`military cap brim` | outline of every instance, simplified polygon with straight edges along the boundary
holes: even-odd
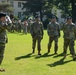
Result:
[[[36,14],[35,19],[39,18],[38,14],[37,16]]]
[[[0,12],[0,18],[3,17],[7,16],[6,15],[5,13]]]
[[[66,20],[72,19],[72,17],[70,16],[66,18],[68,19]]]

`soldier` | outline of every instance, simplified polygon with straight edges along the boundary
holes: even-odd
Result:
[[[38,51],[38,55],[41,55],[40,50],[41,52],[41,41],[43,38],[43,33],[44,35],[43,30],[43,26],[42,21],[41,23],[38,16],[35,17],[35,21],[31,26],[31,32],[30,30],[32,38],[32,43],[33,41],[32,46],[33,52],[32,53],[36,52],[35,51],[36,41],[37,43]]]
[[[73,60],[76,60],[75,52],[74,47],[74,42],[76,38],[76,27],[74,23],[72,21],[72,17],[69,16],[67,19],[67,21],[63,26],[64,39],[64,49],[63,54],[64,52],[64,58],[66,58],[67,50],[68,45],[69,47],[71,55],[72,53]]]
[[[0,13],[0,65],[1,65],[4,55],[5,46],[7,39],[6,31],[7,27],[8,26],[3,23],[7,20],[6,19],[5,16],[6,18],[6,14],[2,13]],[[6,71],[4,69],[0,69],[0,71]]]
[[[58,48],[58,39],[60,36],[60,30],[59,23],[56,22],[56,17],[54,16],[52,16],[51,21],[48,25],[47,27],[47,31],[49,38],[48,48],[48,52],[49,54],[50,50],[53,40],[55,43],[54,49],[56,55],[57,54]]]

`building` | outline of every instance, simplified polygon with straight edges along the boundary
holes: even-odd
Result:
[[[6,1],[6,3],[11,1],[9,0],[0,0],[0,3],[5,3]]]
[[[14,0],[13,4],[14,10],[14,15],[17,16],[22,19],[23,17],[23,15],[22,15],[24,11],[26,11],[26,9],[24,10],[22,10],[23,5],[21,4],[27,2],[24,0]]]

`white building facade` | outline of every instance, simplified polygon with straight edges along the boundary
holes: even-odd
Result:
[[[13,4],[14,10],[14,15],[17,16],[22,19],[23,17],[23,15],[22,15],[25,10],[26,12],[26,9],[22,10],[23,4],[21,4],[27,2],[24,0],[14,0]]]

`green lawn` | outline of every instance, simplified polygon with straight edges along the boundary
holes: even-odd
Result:
[[[26,35],[14,33],[10,34],[12,33],[8,33],[9,41],[8,45],[7,43],[6,45],[5,56],[1,67],[6,69],[6,71],[4,72],[0,72],[0,75],[76,75],[75,72],[76,74],[76,62],[74,61],[72,61],[72,59],[71,55],[68,55],[66,59],[63,61],[62,59],[63,57],[61,53],[63,52],[63,34],[62,34],[60,39],[59,40],[59,46],[58,55],[54,55],[53,52],[54,54],[54,45],[53,43],[52,48],[50,54],[47,55],[46,53],[47,51],[48,37],[46,32],[45,30],[45,33],[44,37],[42,41],[42,52],[41,50],[42,55],[41,57],[37,55],[37,48],[35,54],[31,54],[32,50],[31,45],[32,47],[32,40],[30,34]],[[70,53],[68,49],[68,54]]]

